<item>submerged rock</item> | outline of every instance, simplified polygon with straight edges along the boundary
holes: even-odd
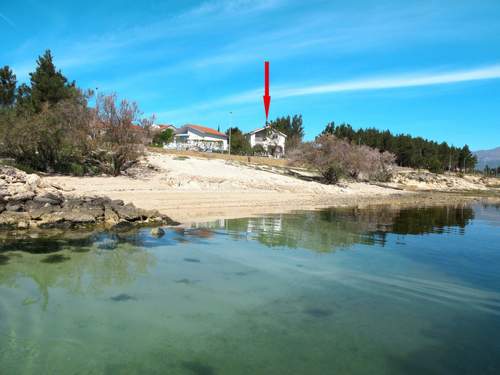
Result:
[[[161,227],[158,227],[151,229],[151,235],[156,238],[160,238],[164,236],[165,232]]]

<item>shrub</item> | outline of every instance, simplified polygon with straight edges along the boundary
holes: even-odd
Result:
[[[293,165],[303,166],[315,169],[320,173],[326,183],[332,184],[337,183],[340,178],[347,177],[359,180],[370,180],[387,181],[391,176],[391,172],[394,161],[394,155],[387,152],[381,153],[377,150],[366,146],[358,146],[337,138],[329,133],[318,137],[312,142],[305,143],[289,154],[290,163]]]
[[[256,156],[259,156],[266,155],[266,151],[262,145],[260,144],[256,144],[252,149],[252,154]]]
[[[153,136],[152,142],[152,146],[157,147],[163,147],[164,145],[172,142],[174,138],[174,133],[173,129],[169,128],[166,129],[162,131],[156,131],[154,135]]]

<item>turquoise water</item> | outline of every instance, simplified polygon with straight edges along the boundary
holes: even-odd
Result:
[[[51,238],[11,238],[0,241],[0,374],[474,374],[500,374],[500,206],[465,206],[405,209],[337,209],[214,222],[187,229],[168,229],[164,237],[155,240],[146,229],[129,233],[97,233],[61,235]]]

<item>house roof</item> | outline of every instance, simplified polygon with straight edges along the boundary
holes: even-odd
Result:
[[[198,125],[191,124],[187,124],[182,127],[184,128],[190,128],[202,133],[207,134],[226,137],[226,135],[214,129]]]
[[[130,128],[134,130],[141,131],[145,130],[144,129],[142,126],[134,124],[133,124],[129,126],[131,127]]]
[[[273,128],[269,126],[264,126],[266,127],[259,128],[252,131],[248,133],[247,134],[251,135],[266,129],[269,128],[273,131],[277,133],[278,133],[286,138],[287,136],[287,135],[278,130]]]
[[[156,127],[163,130],[166,129],[170,128],[175,129],[177,128],[172,124],[156,124]]]

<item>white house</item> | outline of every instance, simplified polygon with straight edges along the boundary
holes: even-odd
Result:
[[[261,145],[267,155],[276,157],[280,158],[285,155],[285,144],[287,136],[283,133],[269,126],[265,126],[265,127],[254,130],[250,132],[245,135],[249,142],[252,148],[257,145]]]
[[[153,129],[163,131],[167,129],[172,129],[174,132],[176,129],[176,127],[172,124],[153,124],[152,127]]]
[[[183,150],[210,151],[226,151],[228,148],[228,137],[224,134],[216,130],[204,126],[189,124],[187,124],[175,130],[174,141],[171,143],[164,146],[165,148]]]

